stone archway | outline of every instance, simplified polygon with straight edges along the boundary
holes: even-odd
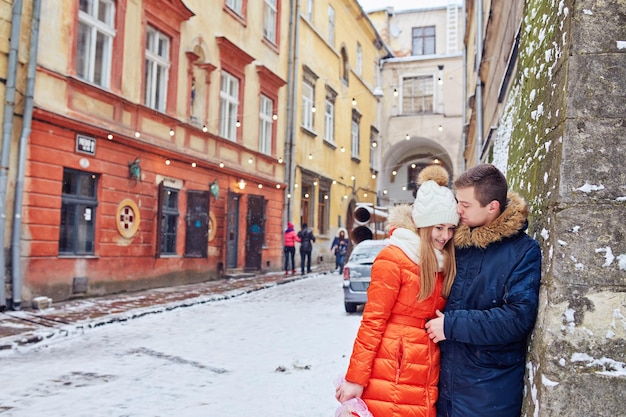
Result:
[[[434,163],[441,164],[449,173],[452,179],[455,174],[454,169],[455,165],[448,151],[440,144],[430,139],[421,137],[412,137],[408,140],[399,141],[391,146],[382,157],[382,169],[380,174],[379,191],[382,205],[392,206],[403,203],[412,203],[414,198],[413,191],[414,185],[410,175],[421,167]]]

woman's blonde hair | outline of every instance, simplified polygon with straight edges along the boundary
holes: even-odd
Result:
[[[417,231],[421,241],[420,246],[420,266],[421,270],[420,279],[420,291],[418,295],[418,301],[422,301],[430,296],[435,289],[437,274],[439,266],[432,241],[432,230],[434,226],[419,228]],[[456,267],[454,245],[454,239],[450,238],[441,251],[444,259],[443,268],[444,279],[442,293],[443,297],[447,299],[450,293],[451,287],[456,274]]]

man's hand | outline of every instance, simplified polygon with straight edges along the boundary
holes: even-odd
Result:
[[[437,343],[446,339],[444,332],[444,321],[445,315],[438,310],[436,312],[437,318],[429,320],[426,324],[425,327],[428,333],[429,337],[433,342]]]

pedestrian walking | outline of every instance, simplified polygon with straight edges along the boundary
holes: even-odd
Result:
[[[459,219],[453,194],[447,186],[449,179],[448,172],[437,164],[423,169],[418,178],[419,187],[413,207],[405,204],[390,208],[388,219],[390,230],[389,245],[382,249],[373,264],[367,300],[344,382],[336,388],[336,398],[342,403],[357,397],[361,397],[374,417],[434,417],[439,369],[439,349],[424,330],[425,323],[436,316],[436,310],[443,308],[456,272],[453,239],[454,231]]]
[[[346,231],[343,227],[338,230],[337,236],[333,240],[330,250],[335,256],[335,270],[339,270],[339,275],[343,274],[344,267],[349,245],[349,241],[346,235]]]
[[[481,164],[460,175],[454,183],[461,224],[455,236],[457,273],[445,310],[426,325],[430,338],[439,344],[441,351],[441,366],[437,412],[438,417],[482,417],[487,416],[520,417],[522,403],[528,338],[536,321],[541,270],[541,251],[538,243],[526,233],[528,208],[524,200],[517,193],[509,192],[505,176],[493,165]]]
[[[287,228],[284,233],[284,261],[285,275],[289,275],[290,270],[294,275],[296,271],[295,264],[295,243],[300,241],[300,239],[297,235],[292,222],[287,222]]]
[[[311,264],[312,244],[316,239],[314,235],[312,230],[308,228],[308,223],[302,223],[302,229],[298,232],[297,236],[300,240],[301,269],[302,274],[305,274],[305,267],[306,269],[306,273],[311,273]]]

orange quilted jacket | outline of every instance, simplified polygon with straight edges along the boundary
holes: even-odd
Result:
[[[390,245],[382,250],[373,265],[367,303],[364,310],[361,324],[354,345],[346,380],[365,386],[362,397],[374,417],[434,417],[438,392],[437,385],[439,377],[439,347],[429,339],[424,327],[426,320],[436,317],[436,309],[443,310],[445,300],[441,297],[443,277],[440,272],[434,293],[427,299],[421,302],[417,301],[420,268],[399,247]]]

